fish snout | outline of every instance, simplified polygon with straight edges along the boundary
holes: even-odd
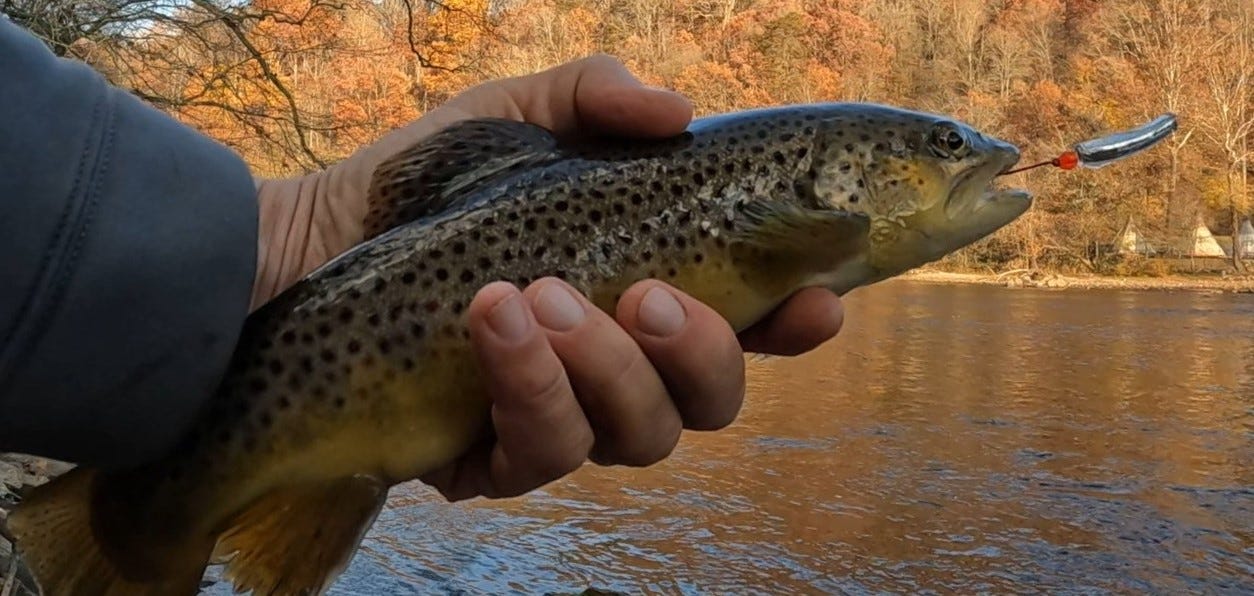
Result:
[[[1009,169],[1019,162],[1021,155],[1019,148],[1015,145],[1001,139],[985,135],[980,132],[979,137],[993,161],[999,165],[998,171],[1000,172]]]

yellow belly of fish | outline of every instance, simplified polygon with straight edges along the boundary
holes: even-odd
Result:
[[[207,519],[230,517],[235,511],[273,490],[293,486],[322,484],[354,476],[370,476],[389,487],[413,479],[453,461],[480,437],[490,416],[489,401],[469,345],[445,350],[410,373],[389,375],[385,380],[381,366],[354,368],[348,378],[349,395],[361,388],[376,387],[365,403],[354,404],[343,413],[311,412],[315,419],[299,422],[300,429],[275,425],[271,439],[272,448],[262,457],[243,460],[249,469],[240,471],[239,482],[215,486],[213,492],[220,495],[221,510]]]
[[[369,396],[359,403],[351,402],[344,411],[315,410],[307,418],[296,418],[291,429],[277,424],[271,434],[272,447],[266,457],[243,457],[237,485],[214,487],[225,507],[224,515],[277,487],[324,482],[356,475],[372,475],[389,486],[410,480],[454,461],[481,437],[490,419],[490,403],[470,341],[441,336],[426,350],[415,370],[402,373],[385,361],[370,367],[357,365],[347,377],[347,394]],[[781,267],[760,267],[734,264],[726,252],[710,250],[702,263],[653,262],[648,268],[665,270],[667,275],[657,276],[719,312],[738,331],[759,320],[795,289],[804,272]],[[590,300],[613,317],[617,298],[634,280],[650,276],[642,269],[593,284],[589,289]]]
[[[713,254],[701,263],[690,262],[674,267],[675,275],[648,275],[650,267],[643,267],[622,279],[659,278],[713,309],[729,322],[733,329],[740,331],[756,322],[778,305],[786,296],[796,289],[798,283],[803,277],[802,272],[785,269],[770,270],[738,267],[725,255]],[[628,282],[605,284],[592,289],[589,300],[613,316],[616,308],[615,298],[621,295],[632,283]]]

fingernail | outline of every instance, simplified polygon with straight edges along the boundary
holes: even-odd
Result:
[[[654,287],[647,292],[641,302],[638,311],[638,323],[641,330],[651,335],[662,337],[668,337],[679,331],[686,321],[686,313],[682,305],[674,297],[671,293],[660,287]]]
[[[525,336],[528,326],[528,321],[519,295],[515,294],[499,302],[489,313],[487,318],[489,325],[496,334],[507,341],[517,341]]]
[[[543,287],[537,295],[533,304],[533,310],[539,323],[546,328],[556,331],[566,331],[573,328],[583,321],[585,314],[583,306],[564,288],[556,284],[548,284]]]

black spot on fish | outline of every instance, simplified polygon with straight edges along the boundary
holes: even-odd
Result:
[[[440,268],[435,272],[436,278],[440,281],[446,281],[449,277],[449,273],[445,268]]]
[[[350,354],[355,354],[359,352],[361,348],[360,342],[354,339],[355,340],[350,340],[347,344],[347,349]]]

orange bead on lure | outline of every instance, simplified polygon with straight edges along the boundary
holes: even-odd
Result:
[[[1076,144],[1071,150],[1065,151],[1053,159],[1002,172],[1002,176],[1049,165],[1065,170],[1070,170],[1082,165],[1089,168],[1098,168],[1123,159],[1152,147],[1170,135],[1178,127],[1175,114],[1167,113],[1156,118],[1148,123],[1136,128],[1089,140]]]

